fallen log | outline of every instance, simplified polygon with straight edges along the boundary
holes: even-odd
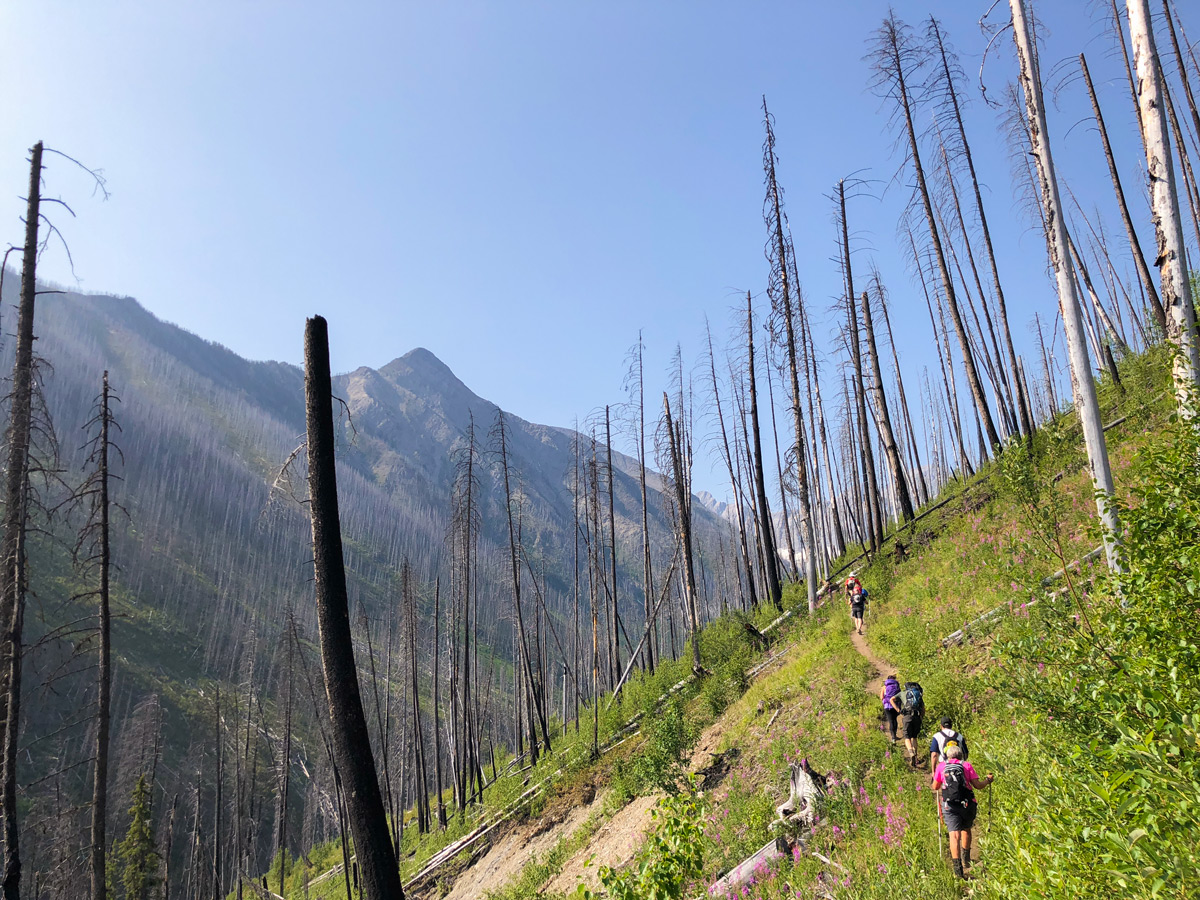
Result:
[[[981,625],[999,617],[1012,610],[1011,604],[1005,604],[986,613],[967,623],[960,629],[943,638],[941,642],[944,647],[961,644],[969,633]],[[1101,545],[1063,568],[1042,579],[1041,587],[1045,588],[1062,579],[1069,570],[1073,571],[1103,555],[1105,548]],[[1026,607],[1034,605],[1038,602],[1037,596],[1032,596],[1025,604]]]

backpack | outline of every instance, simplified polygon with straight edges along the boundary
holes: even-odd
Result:
[[[939,748],[939,761],[944,763],[947,759],[947,753],[950,747],[963,747],[963,738],[961,734],[956,731],[951,735],[946,735],[944,731],[939,731],[935,736],[935,740]]]
[[[885,710],[891,709],[890,701],[900,693],[901,689],[899,683],[896,679],[890,677],[886,680],[883,701],[883,706]]]
[[[919,683],[915,682],[909,682],[905,685],[903,701],[903,714],[910,716],[923,714],[924,710],[923,695],[923,691]]]
[[[949,760],[942,766],[942,797],[944,802],[965,804],[974,799],[972,791],[967,784],[964,765],[961,760]]]

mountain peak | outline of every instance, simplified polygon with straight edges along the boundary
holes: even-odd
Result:
[[[460,381],[451,369],[432,352],[422,347],[417,347],[397,358],[380,368],[379,373],[390,380],[394,380],[398,377],[416,376],[425,383],[453,384]]]

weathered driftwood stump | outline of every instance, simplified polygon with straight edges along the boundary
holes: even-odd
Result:
[[[824,795],[824,778],[812,770],[805,761],[790,766],[790,790],[788,799],[776,808],[778,818],[767,827],[779,834],[754,854],[728,872],[708,888],[708,895],[715,897],[734,896],[739,888],[756,880],[775,860],[792,857],[798,847],[803,852],[806,834],[816,822],[819,802]]]

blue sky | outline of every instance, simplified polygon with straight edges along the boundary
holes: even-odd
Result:
[[[765,290],[761,98],[765,93],[777,122],[779,166],[805,290],[827,350],[836,345],[829,306],[839,290],[829,192],[838,178],[857,172],[879,183],[850,209],[860,284],[873,261],[890,289],[906,379],[934,360],[927,317],[895,233],[907,188],[891,181],[899,161],[880,101],[868,92],[867,41],[887,11],[887,3],[517,2],[374,3],[240,2],[176,3],[21,1],[0,6],[0,76],[7,88],[0,168],[0,241],[19,242],[26,150],[37,138],[105,171],[112,197],[93,201],[86,180],[61,160],[48,159],[47,193],[70,201],[79,218],[61,222],[83,289],[133,295],[156,314],[251,358],[300,361],[304,317],[319,312],[330,320],[335,369],[378,366],[418,345],[432,350],[477,392],[530,420],[562,425],[621,398],[624,354],[642,328],[648,347],[648,387],[660,390],[677,342],[689,364],[698,357],[705,315],[723,341],[741,295]],[[996,235],[1018,352],[1032,347],[1026,324],[1036,309],[1052,321],[1056,308],[1041,239],[1016,205],[997,117],[973,93],[968,122]],[[1133,115],[1100,8],[1061,0],[1043,3],[1043,71],[1086,50],[1100,89],[1136,216],[1147,218]],[[1100,204],[1120,259],[1127,260],[1100,151],[1078,80],[1064,83],[1051,112],[1054,148],[1062,174],[1086,206]],[[976,23],[991,1],[897,2],[898,15],[916,27],[931,13],[941,18],[973,84],[985,42]],[[1011,40],[1000,39],[983,75],[996,96],[1013,73]],[[51,279],[74,284],[64,253],[52,247],[40,271]],[[722,494],[720,474],[699,469],[696,484]]]

